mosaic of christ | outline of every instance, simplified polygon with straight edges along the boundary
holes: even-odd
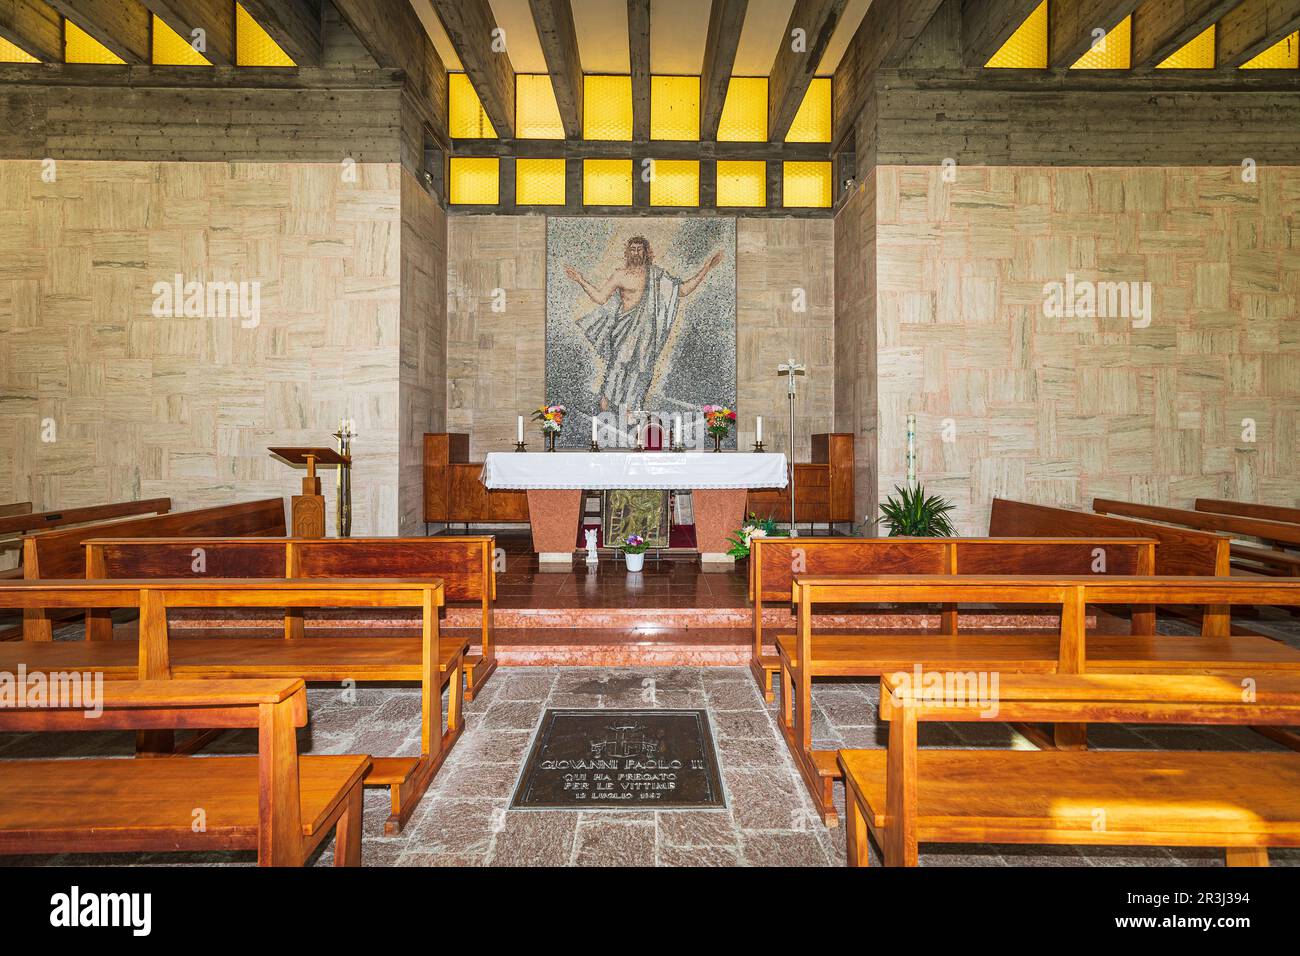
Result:
[[[546,400],[565,404],[569,411],[559,445],[584,448],[590,441],[590,417],[603,412],[602,421],[623,421],[639,412],[658,415],[666,427],[676,413],[686,420],[705,404],[725,404],[734,408],[736,395],[736,323],[735,220],[719,218],[675,218],[555,217],[548,219],[547,244]]]

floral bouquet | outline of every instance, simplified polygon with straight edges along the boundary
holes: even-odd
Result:
[[[626,554],[642,554],[649,548],[643,536],[632,534],[627,536],[621,550]]]
[[[542,405],[532,413],[532,420],[541,422],[541,428],[544,433],[553,433],[558,434],[561,430],[567,407],[563,405]]]
[[[725,437],[731,426],[737,419],[736,412],[724,406],[705,405],[702,409],[706,422],[706,428],[710,434],[719,437]]]
[[[751,512],[748,516],[748,522],[740,529],[727,538],[732,545],[726,553],[735,558],[744,558],[749,556],[750,552],[751,542],[754,538],[773,537],[789,537],[788,530],[779,528],[772,517],[759,520],[755,520],[755,514]]]

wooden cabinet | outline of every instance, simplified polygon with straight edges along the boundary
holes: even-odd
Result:
[[[834,523],[854,522],[854,438],[853,433],[825,433],[812,435],[812,462],[794,464],[796,520],[803,522]],[[771,517],[779,521],[789,521],[789,489],[763,489],[749,492],[746,512],[752,512],[760,518]]]

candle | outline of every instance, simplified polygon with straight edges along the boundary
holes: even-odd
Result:
[[[916,458],[915,435],[916,418],[915,414],[908,414],[907,419],[907,479],[909,483],[914,482],[916,478]]]
[[[517,442],[522,444],[524,440],[524,419],[522,415],[517,416]]]
[[[763,420],[761,416],[756,417],[756,442],[761,443],[763,436]]]
[[[591,423],[591,440],[593,444],[597,443],[597,430],[598,424],[596,418],[592,416]]]
[[[682,425],[682,418],[680,414],[675,414],[674,418],[673,435],[674,433],[673,444],[676,446],[680,447],[682,435],[681,433]]]

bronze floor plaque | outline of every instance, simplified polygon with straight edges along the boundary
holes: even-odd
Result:
[[[715,750],[705,710],[563,710],[547,709],[513,798],[513,808],[620,809],[670,809],[721,808],[726,807]]]

